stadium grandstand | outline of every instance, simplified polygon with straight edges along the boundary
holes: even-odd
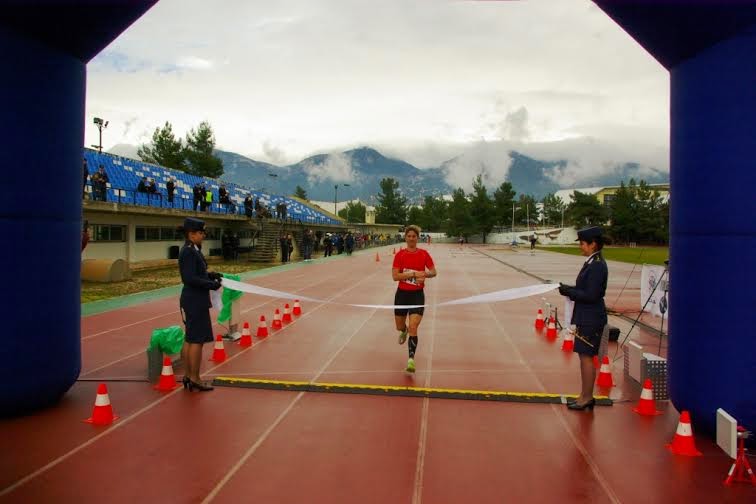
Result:
[[[89,243],[82,255],[82,259],[122,259],[131,264],[175,258],[178,247],[184,240],[175,230],[185,216],[197,216],[207,221],[209,255],[220,255],[224,233],[240,238],[242,252],[258,252],[249,259],[265,262],[276,260],[276,240],[282,232],[293,233],[298,242],[305,227],[333,232],[345,230],[344,223],[331,214],[295,198],[266,193],[229,182],[194,175],[161,166],[85,148],[83,154],[89,175],[84,186],[84,220],[88,223]],[[207,191],[212,193],[212,200],[204,211],[194,210],[193,187],[203,184]],[[101,165],[108,177],[104,201],[94,197],[92,178]],[[244,199],[249,195],[260,204],[260,211],[255,211],[251,218],[245,213]],[[138,191],[139,183],[144,178],[155,181],[155,192]],[[175,181],[174,201],[168,202],[166,184],[170,179]],[[222,204],[219,200],[219,188],[226,187],[231,204]],[[282,219],[276,212],[277,205],[286,204],[286,216]]]

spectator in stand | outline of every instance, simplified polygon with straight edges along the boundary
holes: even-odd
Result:
[[[143,193],[147,193],[148,191],[148,186],[147,179],[146,177],[142,177],[138,184],[137,191]]]
[[[105,170],[103,165],[99,165],[98,171],[91,178],[93,187],[93,191],[96,200],[107,201],[107,185],[109,182],[109,178]]]
[[[175,186],[175,182],[174,178],[170,177],[166,184],[167,196],[168,203],[171,203],[171,207],[172,206],[174,198]]]
[[[261,218],[262,216],[261,214],[262,208],[259,197],[254,199],[254,203],[253,208],[254,206],[255,213],[258,218]]]
[[[246,217],[251,219],[253,215],[254,208],[253,204],[253,200],[251,194],[248,194],[244,201],[244,208]]]
[[[282,203],[282,219],[285,220],[286,220],[287,216],[287,205],[286,203]]]
[[[202,189],[199,183],[196,183],[193,188],[193,210],[197,212],[198,205],[202,206]]]
[[[279,240],[280,247],[281,253],[281,259],[282,263],[287,263],[289,255],[288,243],[288,239],[285,233],[281,233]]]
[[[88,168],[88,164],[86,158],[83,158],[82,175],[83,173],[83,185],[82,198],[85,198],[86,194],[86,190],[87,180],[89,176]]]
[[[230,201],[227,189],[226,189],[225,185],[221,185],[219,189],[219,201],[220,205],[224,206],[226,210],[227,214],[229,210]]]

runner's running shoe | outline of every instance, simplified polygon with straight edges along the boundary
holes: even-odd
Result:
[[[407,336],[408,332],[406,328],[404,331],[401,331],[399,337],[398,342],[400,345],[404,344],[407,338]]]
[[[407,363],[406,372],[410,373],[414,373],[415,371],[415,363],[413,358],[409,358]]]

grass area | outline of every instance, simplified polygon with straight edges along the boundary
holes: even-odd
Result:
[[[107,283],[90,282],[82,281],[81,286],[81,303],[85,303],[107,299],[181,284],[180,274],[177,267],[146,270],[132,272],[132,279],[123,282]],[[236,274],[270,267],[276,265],[267,263],[231,262],[219,262],[209,264],[209,270]]]
[[[639,247],[635,248],[623,247],[604,247],[602,254],[605,259],[636,264],[645,264],[663,265],[664,261],[669,258],[669,251],[668,247]],[[537,247],[544,250],[574,255],[581,255],[580,248],[576,247]]]

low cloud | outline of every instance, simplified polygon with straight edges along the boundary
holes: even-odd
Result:
[[[352,169],[350,156],[343,153],[333,153],[327,155],[322,163],[306,162],[303,168],[307,174],[309,183],[315,184],[329,180],[333,182],[350,182],[354,180],[354,174]]]
[[[484,185],[490,189],[494,189],[507,180],[508,175],[512,160],[510,156],[510,144],[505,142],[479,142],[443,166],[445,181],[454,188],[460,187],[468,192],[472,191],[473,180],[481,174]]]

